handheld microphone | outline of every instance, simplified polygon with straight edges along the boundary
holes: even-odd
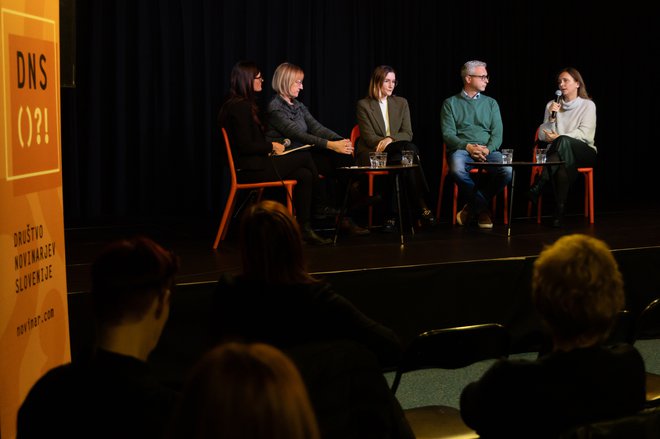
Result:
[[[555,95],[556,95],[555,100],[556,103],[558,103],[562,95],[562,94],[561,90],[556,90]],[[551,114],[551,118],[554,119],[556,118],[557,111],[553,111]]]
[[[289,147],[291,144],[291,143],[290,139],[286,138],[284,139],[283,139],[282,143],[285,148]]]

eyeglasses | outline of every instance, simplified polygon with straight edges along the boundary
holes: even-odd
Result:
[[[489,75],[468,75],[468,76],[476,78],[479,78],[485,81],[489,81]]]
[[[258,81],[264,82],[264,80],[262,76],[258,76],[253,79],[258,80],[260,80]]]
[[[295,84],[301,86],[303,85],[303,80],[295,80]]]

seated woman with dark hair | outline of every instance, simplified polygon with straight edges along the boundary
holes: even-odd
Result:
[[[370,437],[413,438],[400,406],[390,391],[382,372],[384,367],[396,365],[402,350],[401,342],[393,331],[368,317],[344,297],[334,291],[329,283],[308,273],[298,226],[283,204],[270,200],[264,200],[248,207],[242,218],[239,235],[242,269],[239,275],[223,274],[216,287],[210,313],[212,340],[218,342],[235,340],[268,343],[292,354],[302,374],[315,407],[325,407],[316,414],[324,439]],[[378,430],[384,434],[370,436]]]
[[[284,155],[285,147],[281,142],[267,141],[264,134],[265,127],[261,120],[255,94],[262,91],[263,76],[255,63],[248,61],[240,61],[232,69],[229,95],[219,111],[219,124],[226,129],[231,140],[232,153],[238,169],[237,178],[241,183],[265,181],[276,181],[284,179],[295,179],[297,184],[293,192],[293,201],[297,220],[300,224],[305,242],[317,245],[330,244],[332,240],[318,236],[311,227],[311,217],[312,199],[320,192],[318,171],[310,154],[306,151],[298,151]]]

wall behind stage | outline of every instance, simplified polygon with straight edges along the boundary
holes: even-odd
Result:
[[[65,218],[68,223],[152,217],[181,216],[218,218],[227,186],[216,116],[227,87],[230,70],[238,59],[253,59],[261,65],[266,82],[262,98],[269,99],[271,75],[278,64],[286,60],[302,66],[306,73],[301,99],[322,123],[347,137],[355,120],[355,102],[365,95],[371,70],[382,62],[396,67],[400,83],[395,92],[410,101],[414,134],[432,190],[430,200],[436,200],[439,179],[441,139],[439,117],[442,100],[460,90],[459,67],[469,59],[486,60],[491,79],[486,93],[499,101],[504,121],[504,144],[515,149],[519,157],[530,157],[534,132],[542,118],[545,104],[554,97],[556,72],[567,65],[579,68],[597,105],[598,121],[596,144],[599,148],[596,178],[596,211],[619,210],[632,203],[648,203],[649,196],[644,190],[655,178],[643,163],[658,125],[658,107],[649,90],[657,75],[648,63],[658,53],[656,40],[640,30],[655,28],[655,14],[637,1],[626,2],[610,12],[617,19],[609,21],[598,19],[605,14],[601,1],[579,1],[564,5],[523,0],[452,2],[447,1],[335,0],[254,0],[249,2],[210,0],[151,1],[119,0],[111,2],[79,1],[76,6],[76,89],[63,89],[63,142]]]

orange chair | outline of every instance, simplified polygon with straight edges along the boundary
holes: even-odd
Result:
[[[371,197],[374,195],[374,177],[380,175],[388,175],[388,171],[369,171],[365,173],[368,177],[368,196]],[[351,132],[350,139],[355,149],[357,147],[356,143],[358,138],[360,135],[359,125],[356,124],[353,128]],[[373,220],[373,206],[370,205],[368,208],[368,225],[371,229]]]
[[[436,218],[440,218],[444,185],[445,180],[449,173],[449,168],[446,157],[446,144],[443,142],[442,157],[443,162],[442,167],[440,181],[438,199],[436,211]],[[509,214],[508,207],[509,203],[508,196],[508,186],[505,186],[503,190],[503,211],[504,209],[503,220],[504,224],[507,225],[509,220],[508,216]],[[456,224],[458,192],[458,185],[454,182],[453,195],[452,224]],[[497,199],[495,195],[492,199],[492,204],[491,209],[494,216],[496,213],[496,203]],[[475,168],[470,170],[470,174],[476,174],[479,170]],[[487,172],[485,169],[483,172]]]
[[[252,190],[258,190],[258,198],[260,199],[265,188],[274,187],[282,187],[286,189],[287,193],[287,206],[290,213],[293,213],[292,199],[293,193],[293,187],[297,184],[296,180],[271,181],[248,183],[238,183],[233,157],[227,133],[224,127],[221,129],[225,144],[228,162],[231,175],[231,186],[218,231],[213,245],[213,249],[217,249],[220,241],[225,239],[226,234],[228,230],[230,216],[233,212],[235,206],[236,194],[239,190],[249,189]]]
[[[593,224],[595,220],[594,209],[594,196],[593,173],[593,167],[581,167],[576,170],[584,175],[584,184],[585,188],[584,203],[584,216],[589,218],[589,222]],[[540,167],[532,167],[530,182],[530,186],[534,184],[536,176],[541,174],[543,167],[539,166]],[[541,224],[542,200],[542,196],[539,195],[537,206],[537,223]],[[535,134],[532,161],[536,163],[536,153],[538,146],[538,128]],[[527,216],[530,217],[532,208],[532,202],[528,201]]]

